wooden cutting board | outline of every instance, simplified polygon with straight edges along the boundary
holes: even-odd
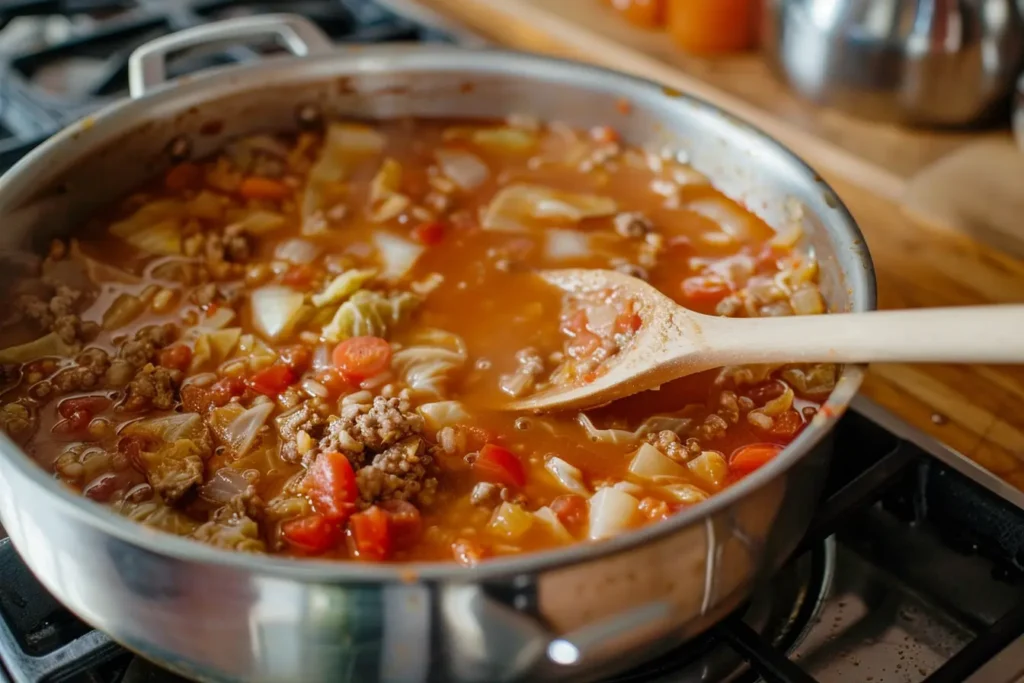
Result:
[[[869,123],[799,101],[775,79],[755,54],[705,60],[681,54],[662,34],[627,26],[598,0],[421,0],[421,4],[462,23],[502,45],[591,62],[649,78],[705,99],[767,131],[813,164],[840,195],[861,226],[876,265],[880,308],[894,308],[1024,302],[1024,169],[1006,130],[979,134],[912,131]],[[933,365],[873,365],[863,391],[867,396],[1024,492],[1024,367]]]

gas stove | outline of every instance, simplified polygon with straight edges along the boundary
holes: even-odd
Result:
[[[1024,495],[866,400],[859,399],[837,427],[835,457],[824,500],[800,549],[772,581],[756,590],[749,603],[701,637],[644,666],[609,680],[619,683],[685,683],[703,681],[790,683],[1010,683],[1024,679]],[[341,43],[407,40],[482,43],[477,37],[404,0],[0,0],[0,169],[4,169],[61,127],[127,92],[126,61],[133,47],[167,32],[228,16],[284,11],[303,13]],[[185,680],[131,654],[63,609],[34,579],[0,529],[0,683],[171,683]],[[173,73],[185,73],[209,66],[255,59],[273,46],[235,47],[216,55],[182,56],[171,63]]]

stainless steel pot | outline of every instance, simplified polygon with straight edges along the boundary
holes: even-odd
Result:
[[[197,679],[225,681],[511,681],[582,680],[619,671],[695,635],[741,603],[759,580],[771,574],[798,543],[814,510],[830,455],[829,432],[861,382],[861,368],[847,367],[826,409],[782,455],[738,485],[671,520],[606,542],[498,560],[471,569],[449,564],[382,565],[295,560],[230,553],[138,526],[68,491],[5,438],[0,437],[0,515],[16,547],[45,586],[81,618],[146,657]],[[298,17],[282,15],[226,21],[162,38],[140,49],[131,60],[132,100],[119,103],[53,137],[0,180],[0,215],[4,216],[3,246],[38,245],[75,229],[83,217],[169,165],[174,154],[208,155],[234,136],[296,127],[299,111],[313,105],[329,116],[503,116],[515,111],[586,126],[614,124],[631,143],[670,145],[774,225],[800,219],[822,264],[824,292],[833,308],[863,311],[875,305],[871,262],[854,221],[830,188],[807,166],[767,136],[709,105],[643,81],[591,67],[528,55],[439,47],[393,45],[336,51],[313,25]],[[274,36],[296,55],[164,83],[164,55],[187,46]]]
[[[1019,0],[853,0],[845,3],[832,0],[768,0],[764,14],[763,49],[769,60],[791,87],[808,99],[874,120],[933,126],[958,126],[982,122],[994,115],[1005,115],[1014,83],[1024,63],[1024,3]]]

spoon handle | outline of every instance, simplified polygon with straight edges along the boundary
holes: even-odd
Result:
[[[718,318],[715,323],[705,327],[705,336],[715,361],[725,365],[753,363],[824,362],[850,363],[897,362],[1001,363],[1009,364],[1024,363],[1024,305],[994,305],[990,306],[921,309],[769,318],[733,319]]]

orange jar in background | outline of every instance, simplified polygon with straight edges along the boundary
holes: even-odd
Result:
[[[759,18],[760,0],[667,0],[667,16],[668,32],[679,46],[688,52],[696,54],[705,54],[742,51],[754,47],[757,39]]]
[[[637,26],[649,28],[661,27],[665,22],[666,10],[666,0],[610,0],[610,4],[630,23]]]

